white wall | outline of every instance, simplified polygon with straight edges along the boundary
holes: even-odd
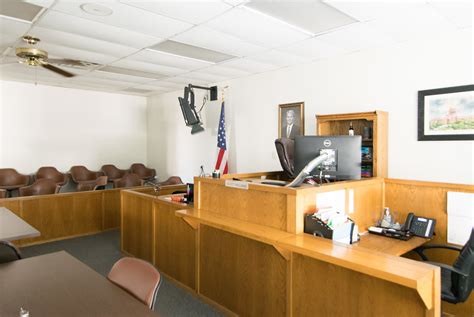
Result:
[[[389,111],[389,177],[406,179],[474,184],[473,157],[474,147],[472,141],[417,141],[417,91],[421,90],[469,84],[473,82],[472,33],[470,29],[463,29],[450,34],[438,35],[434,38],[403,43],[393,47],[371,49],[315,62],[311,64],[297,66],[220,83],[219,86],[230,85],[226,95],[228,110],[228,119],[233,131],[230,142],[230,172],[244,172],[281,170],[274,148],[274,140],[278,135],[278,104],[299,101],[305,101],[305,134],[315,134],[315,114],[324,114],[382,110]],[[204,164],[207,172],[212,171],[215,160],[216,136],[210,131],[192,136],[184,125],[177,99],[182,91],[149,97],[148,104],[148,163],[158,168],[159,176],[179,175],[188,181],[199,172],[199,165]],[[214,118],[207,117],[204,121],[217,121],[218,111],[215,111]],[[218,103],[214,102],[207,106],[217,108]]]
[[[133,162],[146,162],[146,98],[126,95],[21,83],[17,82],[0,81],[1,94],[0,101],[0,167],[12,167],[23,173],[33,173],[41,166],[54,166],[63,171],[67,171],[72,165],[82,165],[95,170],[108,162],[127,169]]]

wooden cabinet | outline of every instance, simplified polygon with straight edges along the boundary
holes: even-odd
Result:
[[[362,135],[362,152],[363,156],[361,169],[362,177],[388,177],[388,113],[383,111],[376,111],[372,112],[350,113],[342,114],[316,115],[316,131],[317,135],[325,136],[340,135],[347,135],[351,122],[354,130],[354,135]]]

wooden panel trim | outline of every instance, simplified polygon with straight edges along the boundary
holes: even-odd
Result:
[[[298,189],[287,187],[271,186],[262,184],[255,182],[248,182],[249,185],[248,188],[249,191],[253,190],[258,191],[267,192],[271,192],[289,195],[296,195]],[[219,185],[225,187],[225,183],[226,179],[220,178],[222,179],[215,179],[207,177],[195,177],[194,180],[195,184],[198,183],[206,184],[206,183],[210,184]]]
[[[287,261],[290,261],[291,257],[291,252],[278,246],[274,245],[273,246],[278,253]]]
[[[195,230],[197,230],[199,227],[199,222],[193,219],[191,219],[187,217],[182,217],[182,220],[188,224],[189,226]]]
[[[447,183],[437,182],[433,182],[413,180],[405,180],[399,179],[385,178],[384,181],[387,184],[396,184],[414,186],[425,187],[444,188],[451,189],[459,191],[474,192],[474,185],[464,184]]]

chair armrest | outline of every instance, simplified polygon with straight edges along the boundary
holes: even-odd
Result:
[[[429,261],[429,260],[425,254],[423,252],[428,249],[447,249],[449,250],[461,252],[462,250],[462,248],[460,247],[447,245],[435,244],[431,244],[429,245],[423,245],[419,247],[414,250],[423,260],[424,261]]]
[[[452,266],[442,263],[428,261],[424,263],[427,263],[436,266],[440,267],[441,268],[446,269],[457,274],[462,276],[467,277],[469,276],[468,273],[463,272],[457,269]]]

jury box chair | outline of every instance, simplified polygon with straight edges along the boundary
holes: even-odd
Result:
[[[106,164],[101,167],[101,171],[104,172],[105,176],[107,176],[109,182],[113,182],[121,178],[126,174],[128,173],[128,170],[123,170],[116,167],[115,165],[111,164]]]
[[[119,286],[153,310],[155,304],[158,291],[162,281],[161,276],[157,269],[152,264],[140,259],[128,257],[124,257],[114,264],[107,277],[111,282]]]
[[[100,176],[104,176],[104,172],[97,172],[88,170],[85,166],[74,166],[70,168],[70,174],[73,181],[73,182],[77,184],[79,190],[80,185],[82,184],[82,187],[85,188],[89,185],[95,186],[97,182],[97,180]],[[87,189],[82,189],[85,190],[89,190]]]
[[[140,163],[133,163],[130,168],[130,172],[138,175],[141,179],[146,180],[153,180],[156,176],[156,171],[155,169],[147,168],[144,164]]]
[[[0,243],[0,264],[10,262],[21,259],[22,257],[20,252],[17,247],[10,242],[1,240]]]
[[[7,197],[8,195],[8,191],[14,190],[26,186],[30,183],[30,176],[18,173],[15,169],[9,168],[2,168],[0,171],[0,189],[3,189],[7,191]]]
[[[54,194],[58,193],[60,189],[60,185],[57,184],[54,180],[48,179],[37,179],[33,184],[29,186],[21,187],[19,190],[19,196],[26,196],[47,195]]]
[[[95,180],[91,181],[81,182],[77,185],[77,191],[85,191],[98,190],[102,190],[106,187],[108,180],[107,176],[100,176]]]
[[[63,186],[67,183],[68,179],[68,175],[66,173],[62,173],[58,171],[55,167],[49,166],[45,166],[39,168],[35,175],[35,179],[37,180],[42,179],[48,179],[54,181],[57,185],[62,186]]]
[[[8,197],[7,196],[7,191],[4,189],[0,189],[0,199]]]
[[[294,173],[294,140],[286,138],[280,138],[275,140],[275,145],[278,156],[282,167],[285,172],[289,178],[293,178],[295,176]]]
[[[465,302],[468,298],[474,286],[474,228],[472,228],[469,240],[467,242],[462,248],[449,245],[439,245],[435,244],[418,247],[415,251],[423,260],[430,264],[438,266],[441,268],[441,299],[444,301],[455,304]],[[459,252],[459,255],[452,266],[441,263],[434,262],[430,262],[424,251],[430,249],[445,249]]]
[[[115,179],[113,182],[114,184],[114,188],[122,188],[129,187],[142,186],[144,182],[137,174],[130,173],[126,173],[123,177],[119,179]]]

